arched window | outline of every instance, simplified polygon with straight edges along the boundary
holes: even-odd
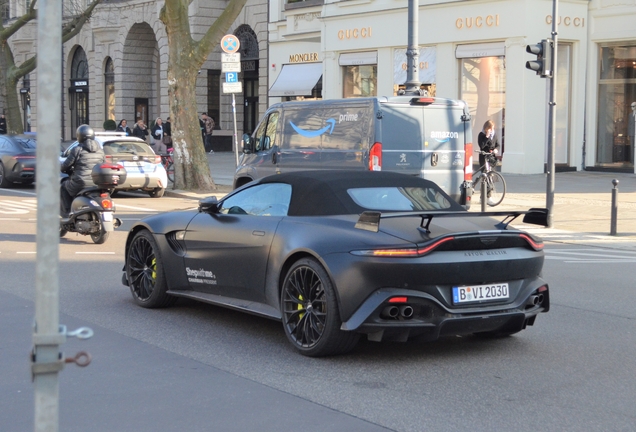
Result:
[[[82,124],[89,124],[89,106],[88,102],[89,94],[89,72],[87,59],[85,51],[80,46],[74,52],[71,64],[71,85],[69,88],[69,107],[71,111],[71,130],[75,131],[78,126]]]
[[[112,59],[108,57],[105,64],[104,80],[105,120],[115,120],[115,96],[114,65]]]

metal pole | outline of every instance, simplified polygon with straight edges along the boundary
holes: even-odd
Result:
[[[235,157],[236,163],[236,167],[238,167],[239,163],[239,152],[238,150],[237,131],[236,108],[235,95],[236,94],[232,93],[232,109],[233,113],[234,129],[234,138],[233,136],[234,141]]]
[[[486,180],[487,178],[485,173],[482,173],[481,176],[480,194],[481,204],[481,212],[485,212],[486,210],[487,196],[487,189]]]
[[[611,220],[610,235],[617,235],[617,218],[618,202],[617,204],[618,196],[618,189],[617,187],[619,183],[619,179],[613,179],[612,182],[613,185],[611,203]]]
[[[407,81],[405,84],[405,94],[421,95],[419,76],[418,77],[419,54],[419,39],[418,35],[419,15],[419,4],[418,0],[409,0],[408,5],[408,45],[406,54],[407,56]]]
[[[553,215],[555,182],[555,135],[556,113],[557,66],[558,34],[558,0],[553,0],[552,23],[552,37],[553,43],[551,65],[550,90],[548,130],[548,146],[547,175],[546,206],[548,210],[547,227],[553,227]]]
[[[37,108],[38,149],[36,158],[37,218],[37,238],[35,318],[33,340],[34,346],[33,359],[35,409],[35,431],[57,432],[59,425],[59,395],[58,370],[60,351],[59,345],[65,341],[59,330],[59,277],[58,273],[59,257],[59,214],[60,204],[59,181],[59,165],[61,102],[60,85],[61,81],[62,11],[62,2],[54,0],[42,0],[39,4],[37,25],[38,33],[37,53],[38,61],[37,88]]]

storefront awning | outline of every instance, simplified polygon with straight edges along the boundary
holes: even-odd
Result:
[[[286,96],[311,96],[312,90],[316,85],[322,76],[322,63],[303,63],[301,64],[289,64],[283,65],[282,69],[276,80],[269,91],[269,96],[283,97]]]
[[[497,42],[493,43],[472,44],[462,45],[458,45],[456,49],[456,58],[469,58],[492,57],[500,57],[505,55],[505,46],[504,42]]]

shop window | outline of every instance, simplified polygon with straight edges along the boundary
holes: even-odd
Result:
[[[598,117],[596,165],[602,167],[609,167],[628,168],[633,167],[634,159],[634,144],[636,108],[632,109],[632,104],[636,102],[636,46],[607,46],[601,47],[600,58],[600,77],[599,84]]]
[[[114,67],[112,59],[108,57],[106,64],[104,75],[104,84],[105,106],[105,120],[115,120],[115,98]]]
[[[344,66],[344,89],[343,96],[346,98],[377,96],[377,65],[351,65],[349,66]]]
[[[486,121],[490,120],[495,123],[495,130],[499,137],[499,141],[502,147],[502,154],[505,150],[504,146],[505,114],[505,86],[506,82],[505,65],[505,58],[501,56],[491,57],[461,58],[461,99],[467,102],[472,117],[473,143],[478,143],[478,135]]]

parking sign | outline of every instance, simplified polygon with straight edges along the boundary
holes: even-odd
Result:
[[[238,82],[238,73],[236,72],[226,72],[225,75],[225,82],[230,83],[234,83]]]

